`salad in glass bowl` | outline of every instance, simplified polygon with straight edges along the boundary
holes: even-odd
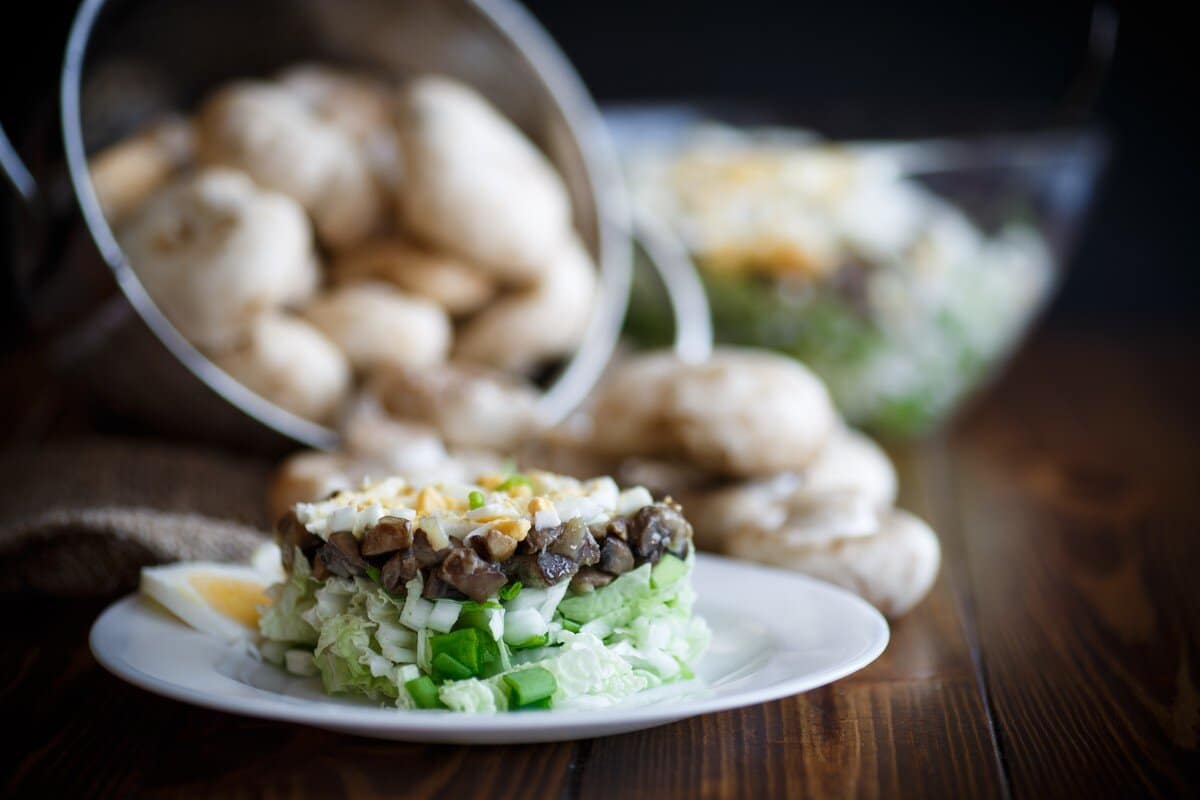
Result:
[[[1003,141],[834,144],[800,132],[687,123],[674,116],[672,135],[632,135],[629,126],[616,125],[624,147],[631,189],[640,213],[677,238],[697,266],[710,302],[717,339],[726,343],[765,347],[791,354],[822,375],[848,421],[889,436],[912,436],[931,431],[1001,362],[1051,295],[1067,242],[1085,206],[1100,158],[1098,143],[1086,137],[1036,137]],[[627,330],[642,343],[662,344],[671,332],[656,285],[644,279],[636,283]]]

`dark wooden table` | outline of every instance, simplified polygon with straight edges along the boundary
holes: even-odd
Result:
[[[1001,382],[944,438],[897,452],[906,506],[930,519],[941,535],[947,558],[935,590],[918,610],[894,627],[892,644],[879,662],[843,681],[780,702],[694,719],[636,734],[550,745],[475,748],[379,742],[200,710],[154,697],[111,678],[95,664],[86,647],[86,632],[102,603],[5,597],[0,674],[4,729],[13,737],[0,756],[3,794],[37,796],[307,796],[584,797],[991,797],[1198,796],[1200,779],[1200,342],[1183,330],[1136,333],[1059,327],[1031,341]]]

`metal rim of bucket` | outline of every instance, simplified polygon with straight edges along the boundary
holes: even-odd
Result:
[[[568,130],[576,140],[596,206],[599,294],[581,345],[539,401],[539,417],[550,424],[562,420],[583,401],[601,375],[614,352],[627,305],[632,271],[632,226],[614,146],[605,131],[600,114],[568,60],[531,15],[511,0],[468,0],[531,66],[552,101],[559,107]],[[256,421],[304,445],[330,450],[340,441],[337,431],[289,412],[251,391],[218,367],[180,333],[157,306],[130,265],[102,211],[92,183],[83,138],[81,111],[81,86],[85,59],[95,23],[108,0],[84,0],[70,28],[60,87],[62,134],[69,175],[89,233],[126,299],[164,347],[200,381]]]

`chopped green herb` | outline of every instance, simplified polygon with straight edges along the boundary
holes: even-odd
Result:
[[[499,602],[489,600],[479,604],[470,600],[462,602],[462,611],[493,610],[504,608]]]
[[[423,709],[435,709],[446,707],[440,701],[437,688],[433,680],[428,675],[423,675],[418,678],[406,682],[405,686],[417,707]]]
[[[439,679],[460,679],[458,665],[466,672],[465,677],[489,677],[501,671],[503,658],[499,646],[487,627],[468,626],[457,629],[449,633],[431,637],[429,641],[433,670]],[[444,655],[450,660],[441,662],[446,668],[439,667],[439,657]],[[470,613],[481,613],[476,609]]]
[[[369,565],[365,569],[366,573],[375,583],[382,584],[381,575],[379,568]]]
[[[499,598],[504,601],[509,601],[517,597],[523,588],[522,582],[518,580],[508,584],[499,591]]]
[[[490,601],[482,604],[468,601],[463,604],[454,629],[474,628],[486,634],[489,638],[494,638],[492,627],[493,616],[497,610],[502,609],[501,604]]]
[[[556,681],[552,673],[542,667],[532,667],[504,675],[503,680],[511,690],[514,704],[519,707],[524,707],[536,702],[549,699],[557,689]]]
[[[502,483],[497,487],[496,491],[508,491],[518,486],[532,486],[531,480],[526,476],[520,473],[513,473]]]
[[[468,496],[469,506],[471,510],[477,509],[481,507],[485,504],[485,499],[483,493],[477,490],[472,490]]]
[[[467,627],[449,633],[432,637],[429,641],[434,665],[436,669],[438,655],[445,655],[453,659],[469,671],[468,677],[478,673],[480,665],[480,645],[478,631],[472,627]]]
[[[581,624],[569,619],[563,618],[561,622],[564,629],[572,633],[578,633],[581,628]]]
[[[473,677],[476,673],[469,667],[463,664],[453,657],[445,653],[440,653],[432,659],[433,672],[442,680],[460,680]]]
[[[652,568],[651,579],[651,586],[656,589],[664,588],[675,583],[686,575],[688,570],[686,562],[669,553],[663,555],[662,559]]]
[[[549,638],[547,634],[544,634],[532,637],[518,644],[511,645],[512,650],[519,650],[528,649],[545,646],[548,642]]]
[[[552,697],[545,697],[540,700],[517,706],[514,710],[518,711],[541,710],[549,710],[552,706]]]

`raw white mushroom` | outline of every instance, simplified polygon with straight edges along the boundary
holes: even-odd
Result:
[[[859,594],[890,617],[899,617],[911,610],[927,593],[935,580],[941,561],[940,546],[936,535],[928,525],[918,518],[902,510],[893,510],[882,515],[878,532],[870,535],[810,540],[790,539],[775,532],[752,527],[741,532],[729,541],[728,552],[735,556],[796,570],[842,586]]]
[[[360,241],[381,225],[384,210],[383,199],[362,149],[341,129],[324,121],[294,93],[279,86],[261,81],[240,81],[219,90],[203,104],[197,118],[197,147],[202,162],[238,167],[252,176],[260,185],[287,194],[300,202],[313,218],[319,237],[333,248],[344,247]]]
[[[851,490],[812,492],[807,489],[803,476],[792,473],[782,473],[770,478],[711,488],[680,491],[679,498],[693,523],[697,545],[705,549],[726,551],[748,531],[769,533],[773,536],[797,542],[816,542],[877,533],[879,510],[870,497]]]
[[[728,349],[716,351],[707,362],[690,366],[678,373],[668,392],[669,415],[683,452],[693,461],[715,472],[744,476],[768,474],[807,466],[822,448],[839,420],[823,382],[796,360],[764,351]]]
[[[534,426],[534,408],[539,393],[529,384],[511,376],[468,365],[447,364],[431,368],[391,368],[376,372],[370,387],[390,415],[399,419],[425,423],[436,429],[447,443],[454,446],[479,447],[508,450],[532,433]]]
[[[193,158],[194,146],[191,125],[185,119],[171,118],[162,121],[131,137],[114,144],[89,159],[89,170],[98,201],[110,225],[117,225],[143,204],[148,197],[163,186]]]
[[[406,170],[399,196],[401,224],[420,238],[437,248],[460,255],[504,280],[519,283],[533,282],[555,267],[551,260],[571,233],[570,202],[564,183],[541,152],[511,123],[474,90],[444,77],[428,76],[411,81],[400,94],[398,120]]]
[[[449,456],[441,439],[430,426],[419,422],[397,420],[390,416],[377,397],[369,392],[362,392],[348,406],[339,426],[345,450],[359,459],[373,460],[388,474],[406,474],[431,468],[445,461]]]
[[[479,311],[495,295],[497,287],[494,280],[455,256],[430,252],[399,239],[372,240],[339,255],[330,268],[334,282],[343,283],[372,279],[388,281],[407,293],[434,301],[455,317]]]
[[[268,490],[267,505],[271,520],[278,520],[297,503],[315,501],[327,497],[333,492],[354,486],[363,477],[355,474],[353,458],[345,454],[314,451],[304,451],[292,455],[283,462],[272,477]]]
[[[716,351],[708,361],[698,364],[671,363],[670,357],[659,354],[640,357],[614,371],[612,378],[604,382],[595,409],[597,447],[623,455],[670,456],[682,458],[713,473],[743,477],[769,475],[784,471],[799,471],[811,464],[837,425],[837,415],[823,383],[800,363],[785,356],[759,351],[726,348]]]
[[[860,432],[844,426],[838,426],[809,466],[800,474],[802,491],[814,494],[847,490],[853,491],[864,497],[874,508],[885,509],[895,505],[898,488],[898,481],[895,469],[887,455],[875,441]]]
[[[395,111],[395,94],[386,83],[366,75],[317,64],[299,64],[284,70],[277,78],[282,87],[292,92],[325,121],[347,133],[359,144],[378,183],[390,193],[399,186],[403,170],[402,155],[394,123]]]
[[[597,452],[590,442],[592,438],[589,418],[584,414],[576,414],[552,428],[538,430],[536,435],[528,437],[518,443],[512,454],[521,468],[536,469],[583,479],[603,475],[613,475],[617,465],[615,461]]]
[[[327,420],[345,399],[350,388],[352,375],[350,364],[337,346],[311,324],[290,314],[279,312],[269,312],[260,316],[251,327],[247,340],[234,349],[216,354],[213,359],[221,368],[252,390],[294,414],[316,421]]]
[[[874,515],[892,508],[897,495],[897,480],[894,468],[883,450],[868,437],[849,428],[839,427],[807,468],[800,472],[784,472],[768,477],[715,488],[704,486],[694,478],[690,486],[683,480],[687,475],[677,475],[670,491],[683,502],[693,520],[699,547],[721,551],[742,530],[749,527],[777,531],[792,538],[825,539],[873,533],[876,527]]]
[[[298,203],[281,194],[258,189],[245,174],[227,169],[208,169],[178,180],[157,193],[119,230],[118,238],[133,267],[150,295],[181,333],[198,346],[218,352],[242,340],[259,312],[279,306],[304,301],[319,281],[310,225]]]
[[[445,361],[451,342],[450,320],[441,308],[428,300],[407,296],[386,283],[363,282],[332,289],[314,299],[305,311],[306,316],[344,351],[356,369],[367,371],[383,366],[428,366]]]
[[[396,419],[387,413],[374,395],[364,391],[350,404],[340,426],[344,446],[353,459],[350,471],[360,476],[383,476],[398,475],[416,483],[438,482],[471,482],[480,474],[501,470],[504,465],[504,457],[492,451],[459,449],[448,451],[434,429],[426,424]]]
[[[551,270],[533,287],[517,291],[487,307],[463,326],[456,340],[455,357],[465,361],[488,365],[514,372],[527,372],[545,361],[568,354],[582,342],[592,310],[596,289],[596,271],[581,243],[573,239],[567,241],[550,260]]]
[[[603,376],[596,390],[593,417],[593,448],[614,457],[631,456],[669,456],[677,449],[674,431],[663,399],[676,373],[684,366],[672,350],[635,355],[618,363]]]

